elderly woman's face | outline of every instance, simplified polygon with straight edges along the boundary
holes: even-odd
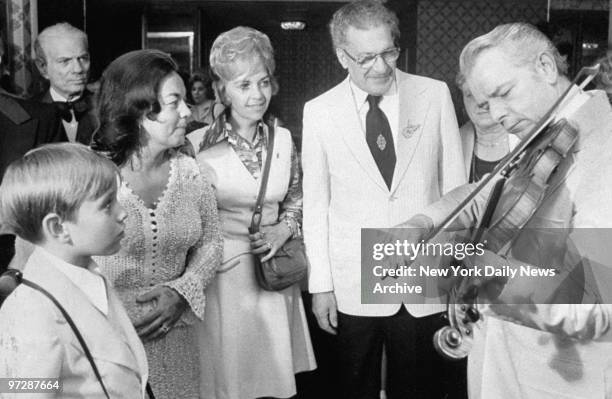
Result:
[[[463,100],[466,111],[471,121],[478,127],[482,129],[487,129],[497,124],[497,122],[493,120],[488,110],[478,106],[478,105],[472,94],[467,89],[463,89]]]
[[[226,102],[231,108],[231,117],[241,124],[251,124],[258,121],[262,118],[268,107],[272,94],[272,86],[271,79],[261,59],[258,57],[253,60],[240,60],[236,62],[233,68],[235,72],[232,80],[225,82],[225,98]]]
[[[161,110],[154,121],[145,116],[142,121],[142,125],[149,136],[149,145],[154,145],[165,149],[174,148],[183,145],[185,141],[186,123],[186,119],[191,113],[185,101],[186,90],[183,81],[176,72],[172,72],[161,82],[158,96],[158,100],[161,106]]]

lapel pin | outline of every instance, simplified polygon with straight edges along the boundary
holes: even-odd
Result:
[[[412,124],[408,121],[406,126],[402,131],[402,135],[406,138],[411,138],[420,127],[420,124]]]
[[[386,147],[386,140],[382,134],[379,134],[379,135],[376,142],[378,147],[381,150],[379,151],[384,151]]]

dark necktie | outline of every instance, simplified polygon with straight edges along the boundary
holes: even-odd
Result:
[[[366,140],[373,157],[384,180],[388,188],[391,188],[396,160],[394,145],[391,129],[388,120],[383,112],[378,105],[382,96],[376,96],[368,95],[367,100],[369,104],[369,109],[366,116]]]
[[[70,123],[72,120],[72,113],[73,111],[77,122],[81,119],[83,115],[89,111],[89,106],[84,98],[82,98],[73,102],[68,102],[58,101],[54,102],[59,115],[63,120]]]

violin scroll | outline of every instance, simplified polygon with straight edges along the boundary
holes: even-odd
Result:
[[[436,351],[445,357],[451,360],[459,360],[465,358],[469,353],[473,345],[473,328],[475,324],[481,317],[477,307],[476,296],[469,299],[464,296],[459,294],[460,290],[456,288],[450,292],[447,314],[449,325],[438,330],[435,334],[433,340]]]
[[[434,346],[437,352],[448,359],[453,360],[459,360],[468,356],[472,346],[472,341],[471,337],[464,337],[459,330],[453,327],[446,326],[434,333]]]

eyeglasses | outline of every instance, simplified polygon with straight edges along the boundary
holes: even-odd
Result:
[[[342,49],[347,56],[354,62],[362,68],[369,69],[373,67],[376,61],[379,56],[388,64],[395,62],[399,58],[400,52],[399,48],[394,47],[377,54],[371,54],[363,55],[356,57],[352,56],[346,49]]]

